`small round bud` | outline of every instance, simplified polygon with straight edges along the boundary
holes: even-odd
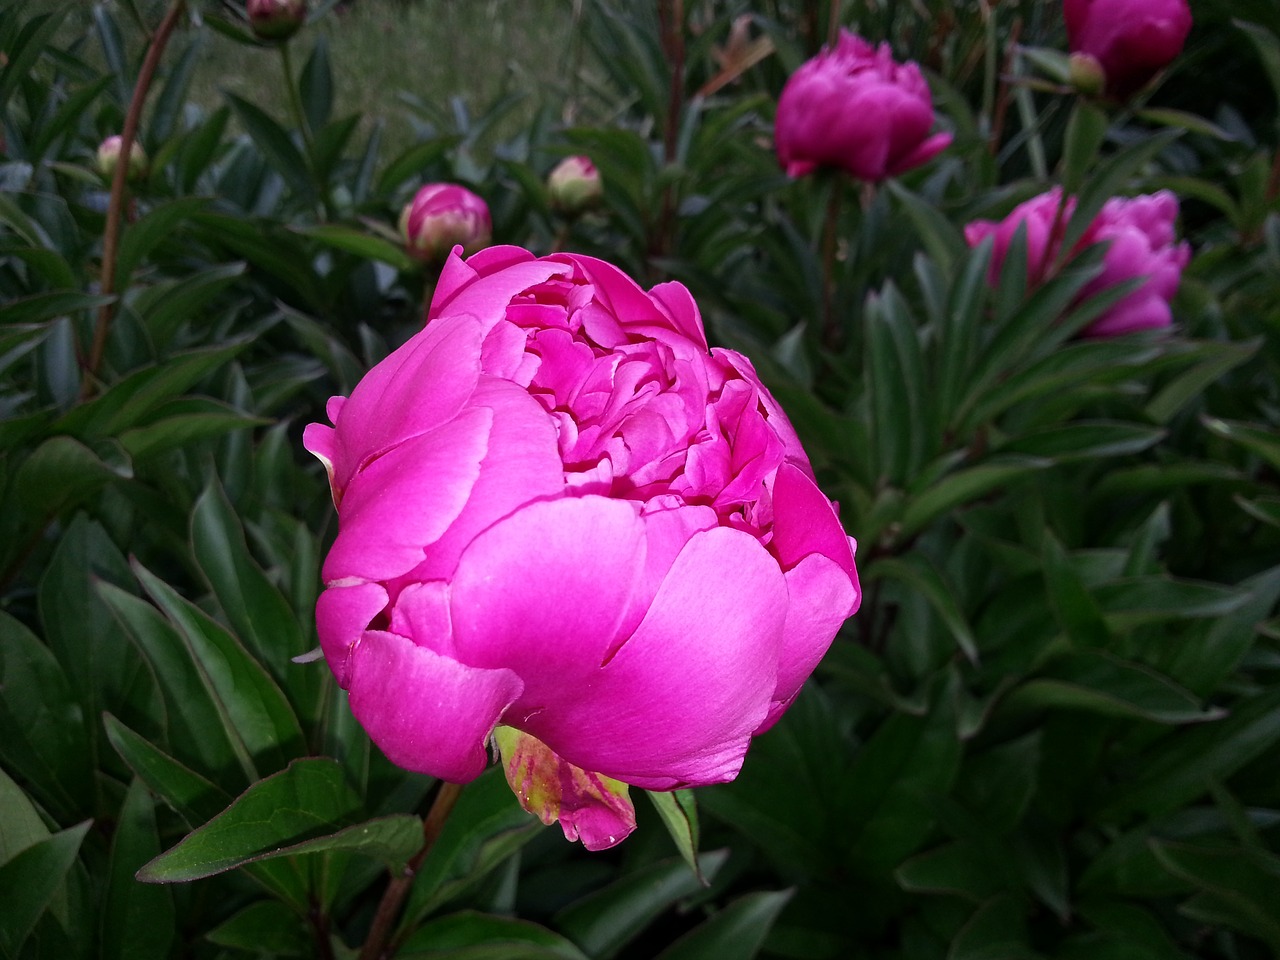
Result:
[[[121,135],[113,135],[106,138],[99,146],[96,156],[97,167],[102,176],[108,180],[112,180],[120,156],[122,140]],[[145,173],[148,159],[140,143],[135,140],[131,145],[126,176],[130,180],[140,179]]]
[[[578,213],[597,203],[603,195],[603,186],[599,172],[590,159],[585,156],[577,155],[564,158],[551,172],[547,182],[548,192],[552,206],[567,213]]]
[[[491,215],[485,201],[469,190],[455,184],[436,183],[423,186],[401,213],[399,228],[408,252],[416,258],[428,262],[442,261],[456,245],[461,244],[467,256],[490,244],[492,229]]]
[[[1097,97],[1102,95],[1106,84],[1106,77],[1102,64],[1091,54],[1077,51],[1070,54],[1069,61],[1068,81],[1073,89],[1086,97]]]
[[[246,11],[252,31],[260,40],[281,41],[291,38],[300,28],[306,19],[307,7],[306,0],[247,0]]]

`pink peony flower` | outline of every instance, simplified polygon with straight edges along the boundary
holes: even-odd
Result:
[[[359,721],[392,762],[458,783],[481,773],[495,727],[529,739],[502,745],[509,776],[525,804],[567,801],[559,813],[566,834],[594,849],[615,843],[631,828],[615,809],[626,784],[656,790],[729,781],[737,775],[752,736],[769,728],[786,709],[860,599],[853,546],[815,480],[795,432],[744,356],[708,347],[696,306],[684,286],[666,282],[646,292],[611,264],[569,253],[538,258],[518,247],[491,247],[466,261],[452,255],[443,269],[425,328],[368,373],[348,398],[334,397],[327,410],[334,426],[308,425],[304,445],[326,464],[340,524],[324,566],[317,619],[322,648]],[[605,798],[589,810],[576,806],[583,790]],[[539,776],[553,761],[565,765],[559,776]]]
[[[588,156],[575,155],[564,158],[549,174],[547,184],[549,196],[554,207],[569,213],[577,213],[599,201],[603,194],[603,186],[599,172]]]
[[[259,39],[275,41],[285,40],[292,36],[299,30],[306,20],[307,8],[307,0],[246,0],[246,12],[252,31]]]
[[[858,36],[842,31],[838,44],[803,64],[786,82],[776,109],[775,144],[778,160],[789,176],[805,176],[819,167],[837,167],[864,181],[878,182],[927,162],[953,140],[949,133],[929,134],[935,119],[929,88],[916,63],[895,63],[887,43],[876,48]]]
[[[1166,190],[1154,194],[1108,200],[1078,243],[1073,254],[1094,243],[1108,242],[1101,273],[1086,285],[1077,299],[1077,303],[1111,286],[1142,276],[1146,280],[1082,331],[1084,336],[1112,336],[1149,328],[1169,326],[1172,320],[1169,304],[1177,289],[1182,271],[1191,257],[1189,244],[1176,242],[1175,224],[1179,210],[1177,198]],[[1017,206],[1002,222],[978,220],[965,226],[966,242],[975,247],[988,236],[995,237],[989,281],[997,283],[1010,242],[1020,225],[1026,224],[1028,284],[1034,286],[1044,281],[1059,255],[1066,226],[1075,208],[1074,197],[1062,202],[1061,189],[1055,188]]]
[[[1192,16],[1186,0],[1064,0],[1064,12],[1070,50],[1095,60],[1103,73],[1105,94],[1117,99],[1126,99],[1146,85],[1180,53],[1192,25]]]
[[[398,226],[408,252],[419,259],[430,262],[443,260],[455,245],[462,245],[465,253],[473,253],[488,245],[491,239],[492,223],[488,206],[482,198],[464,187],[446,183],[431,183],[420,188],[411,202],[403,208]]]

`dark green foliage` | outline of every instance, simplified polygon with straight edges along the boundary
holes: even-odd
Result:
[[[930,165],[874,190],[823,177],[788,182],[771,154],[773,104],[786,76],[826,39],[830,0],[686,3],[678,50],[654,7],[597,0],[560,4],[571,56],[559,85],[502,75],[461,95],[394,97],[401,128],[363,121],[343,95],[353,81],[332,34],[304,29],[284,52],[249,39],[235,3],[196,2],[164,56],[139,128],[149,170],[128,188],[113,294],[102,294],[103,232],[111,190],[93,165],[98,142],[120,130],[162,3],[0,3],[0,676],[0,958],[355,957],[391,875],[417,869],[393,943],[403,958],[789,958],[1257,960],[1280,952],[1280,619],[1280,222],[1275,174],[1280,86],[1280,21],[1267,1],[1200,0],[1189,51],[1134,110],[1083,103],[1053,85],[1062,39],[1058,2],[837,4],[842,21],[924,63],[953,146]],[[395,219],[418,185],[462,181],[491,204],[497,242],[598,254],[649,283],[678,278],[693,290],[715,342],[746,352],[789,414],[858,548],[864,601],[791,711],[754,745],[736,782],[638,803],[639,831],[610,854],[585,854],[522,813],[497,769],[468,785],[429,856],[416,863],[431,780],[393,768],[367,741],[323,664],[308,662],[321,560],[335,525],[322,468],[301,450],[301,427],[418,326],[435,278],[401,250]],[[1077,239],[1108,196],[1174,189],[1196,255],[1181,281],[1172,333],[1096,341],[1075,336],[1125,290],[1080,299],[1104,252],[1090,248],[1041,286],[1028,288],[1026,236],[1014,239],[1000,281],[989,286],[990,247],[968,248],[960,228],[1061,182],[1080,198],[1066,233]],[[587,152],[604,175],[604,204],[570,221],[550,209],[542,179],[562,155]],[[274,90],[209,90],[207,50],[234,42]],[[486,29],[510,8],[440,2],[442,18]],[[112,316],[101,366],[86,369],[102,310]],[[827,277],[820,245],[833,204],[838,238]],[[353,16],[313,2],[313,22]]]

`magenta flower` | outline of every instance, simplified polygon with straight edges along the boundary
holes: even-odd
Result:
[[[456,184],[432,183],[420,188],[411,202],[403,208],[399,223],[400,232],[409,253],[419,259],[429,262],[442,261],[457,244],[469,255],[490,244],[492,224],[489,208],[483,199],[471,191]]]
[[[1126,99],[1146,85],[1180,53],[1192,25],[1192,16],[1186,0],[1064,0],[1064,11],[1070,51],[1093,58],[1101,68],[1106,94],[1117,99]]]
[[[1189,244],[1176,242],[1175,225],[1179,210],[1177,198],[1166,190],[1130,198],[1110,198],[1085,232],[1072,254],[1093,243],[1108,242],[1101,273],[1086,284],[1076,300],[1080,302],[1108,287],[1136,278],[1145,280],[1081,332],[1086,336],[1113,336],[1144,329],[1170,326],[1172,319],[1169,304],[1177,289],[1182,271],[1191,257]],[[1020,225],[1026,224],[1028,284],[1035,287],[1049,275],[1059,256],[1066,226],[1076,206],[1072,197],[1063,204],[1059,187],[1019,204],[1002,222],[978,220],[965,226],[966,241],[974,247],[989,236],[995,238],[989,280],[997,283],[1010,242]]]
[[[517,247],[491,247],[465,262],[453,255],[443,270],[424,329],[367,374],[348,398],[334,397],[327,408],[334,427],[311,423],[304,444],[326,464],[339,519],[339,532],[322,570],[326,586],[316,609],[322,649],[357,718],[392,762],[458,783],[480,774],[494,730],[512,728],[530,739],[502,746],[509,777],[528,807],[549,791],[574,795],[559,813],[566,833],[593,848],[610,846],[630,828],[612,811],[625,784],[656,790],[729,781],[737,775],[752,736],[770,727],[790,703],[860,599],[853,545],[817,485],[797,435],[744,356],[727,349],[708,349],[697,308],[684,286],[668,282],[646,292],[609,263],[568,253],[539,258]],[[561,776],[540,778],[530,772],[549,756],[565,764]],[[588,813],[573,806],[582,789],[609,795]]]
[[[259,39],[277,41],[288,39],[300,29],[306,19],[307,7],[306,0],[246,0],[246,12],[252,31]]]
[[[895,63],[887,43],[876,48],[858,36],[842,31],[838,44],[803,64],[786,82],[776,109],[775,146],[780,165],[793,177],[806,175],[821,167],[836,167],[863,181],[878,182],[927,162],[953,140],[949,133],[928,134],[936,120],[928,86],[915,62]]]

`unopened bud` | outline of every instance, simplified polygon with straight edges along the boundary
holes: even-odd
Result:
[[[1070,54],[1069,61],[1068,80],[1073,89],[1087,97],[1098,97],[1103,93],[1106,83],[1106,76],[1102,64],[1091,54],[1077,51]]]
[[[588,157],[579,155],[566,157],[550,173],[547,183],[550,200],[554,207],[567,213],[577,213],[597,203],[603,195],[603,186],[599,172]]]
[[[122,139],[121,135],[112,135],[105,139],[97,149],[96,160],[99,171],[105,179],[110,180],[114,177],[121,150]],[[131,145],[129,156],[128,169],[126,175],[129,180],[140,179],[145,173],[148,160],[141,144],[135,140]]]
[[[454,184],[436,183],[423,186],[411,202],[404,207],[399,222],[399,228],[408,252],[418,259],[429,262],[444,260],[455,245],[461,244],[468,255],[490,244],[492,228],[491,216],[485,201],[471,191]]]
[[[306,19],[307,7],[306,0],[247,0],[246,11],[252,31],[259,39],[273,41],[286,40],[298,31]]]

